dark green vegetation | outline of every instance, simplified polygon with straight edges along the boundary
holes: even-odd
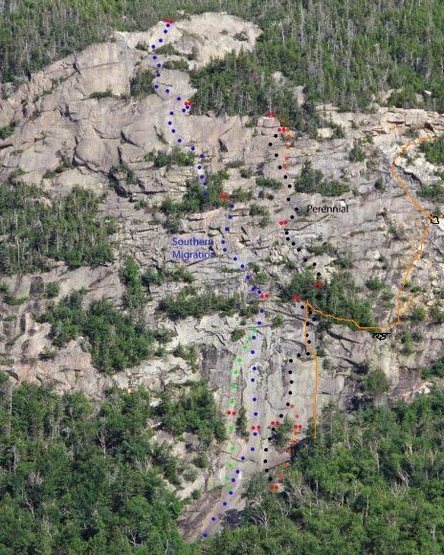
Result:
[[[422,185],[418,191],[418,195],[431,201],[439,202],[440,203],[444,202],[444,188],[442,184],[438,183],[434,183],[429,185]]]
[[[86,338],[84,345],[85,350],[90,350],[94,366],[102,372],[110,374],[136,365],[144,359],[153,354],[155,340],[165,341],[165,333],[160,330],[154,331],[148,330],[143,323],[117,309],[110,302],[105,299],[92,302],[88,309],[82,308],[83,292],[78,290],[62,300],[55,306],[39,317],[39,321],[45,321],[51,323],[51,331],[50,336],[54,346],[63,347],[70,341],[82,336]],[[135,298],[130,293],[129,300]]]
[[[209,314],[218,313],[222,315],[232,315],[237,313],[243,316],[247,316],[255,314],[258,310],[258,302],[256,301],[247,304],[242,300],[241,296],[236,294],[228,297],[219,295],[212,290],[200,292],[193,286],[188,286],[183,289],[175,296],[168,297],[160,301],[158,310],[166,313],[171,320],[179,320],[189,317],[200,318],[205,315]]]
[[[3,184],[0,188],[0,235],[5,236],[0,243],[0,273],[13,274],[41,271],[48,271],[52,266],[54,261],[64,261],[72,268],[88,265],[97,265],[112,261],[113,257],[109,236],[116,231],[116,224],[109,218],[99,219],[98,208],[101,198],[94,196],[91,192],[76,188],[64,198],[49,201],[44,193],[36,187],[20,184],[15,185]]]
[[[130,87],[130,96],[147,96],[153,92],[153,82],[154,76],[153,71],[149,70],[141,71],[131,80]]]
[[[12,135],[16,127],[16,122],[11,122],[8,126],[0,128],[0,140],[3,140]]]
[[[423,379],[440,378],[444,378],[444,358],[441,358],[441,359],[434,363],[428,368],[423,369],[422,371],[422,375]]]
[[[411,405],[399,404],[392,409],[382,408],[368,408],[346,417],[338,410],[325,411],[319,426],[316,447],[301,445],[290,468],[285,473],[283,494],[268,493],[265,475],[261,475],[251,481],[246,495],[247,505],[241,528],[225,531],[206,545],[203,550],[207,555],[237,555],[241,553],[267,554],[271,553],[302,554],[306,555],[421,554],[440,555],[444,549],[444,521],[442,429],[444,424],[444,392],[438,390],[427,396],[418,397]]]
[[[223,10],[256,22],[264,32],[254,54],[214,63],[195,74],[193,79],[200,89],[194,106],[199,112],[210,107],[237,113],[253,114],[266,112],[271,104],[278,113],[303,127],[308,123],[294,107],[294,100],[288,91],[292,86],[305,84],[309,101],[321,100],[334,102],[341,107],[355,108],[368,105],[372,94],[385,90],[402,88],[403,92],[392,94],[391,102],[408,107],[415,103],[415,94],[428,88],[432,93],[431,98],[424,96],[427,106],[443,111],[444,95],[442,64],[442,38],[444,19],[441,0],[406,0],[401,4],[396,0],[382,0],[377,2],[332,0],[290,0],[284,3],[230,0],[176,0],[154,3],[143,0],[122,1],[118,0],[77,0],[67,3],[63,0],[19,0],[6,3],[7,14],[0,18],[0,81],[12,81],[26,76],[57,58],[76,52],[87,45],[108,38],[110,27],[122,30],[143,30],[165,17],[180,18],[176,10],[183,9],[189,13]],[[271,81],[271,73],[281,71],[285,77],[284,86]]]
[[[167,215],[179,215],[185,213],[199,212],[209,210],[216,207],[227,206],[227,202],[220,199],[220,195],[223,189],[223,183],[229,177],[225,169],[214,174],[206,176],[207,182],[205,189],[198,179],[192,179],[187,181],[186,186],[186,191],[183,197],[180,201],[175,201],[169,198],[164,201],[161,206],[162,212]]]
[[[70,393],[60,397],[47,388],[26,384],[15,386],[0,374],[0,551],[6,555],[18,553],[84,553],[161,554],[166,553],[236,555],[249,552],[261,555],[269,553],[338,554],[440,554],[444,546],[444,519],[442,438],[444,393],[438,390],[416,399],[410,406],[401,403],[392,408],[367,408],[346,417],[335,409],[326,410],[318,426],[318,440],[313,448],[310,430],[307,443],[300,445],[292,465],[285,473],[283,494],[269,494],[265,475],[252,480],[246,493],[247,505],[239,528],[225,531],[208,542],[187,547],[179,538],[175,522],[181,511],[181,502],[165,487],[165,480],[177,486],[187,474],[183,463],[153,439],[150,420],[176,435],[192,430],[200,438],[202,448],[214,439],[223,440],[225,432],[212,396],[204,382],[190,383],[181,391],[174,387],[160,396],[160,404],[150,402],[150,393],[141,387],[130,393],[116,388],[108,391],[102,404],[96,407],[81,393]],[[203,451],[193,459],[197,466],[204,468],[209,464]],[[238,421],[239,434],[243,432],[244,422]]]
[[[426,160],[433,164],[438,165],[444,165],[444,135],[441,135],[438,139],[432,142],[428,142],[421,145],[420,148],[425,155]]]
[[[281,182],[277,180],[272,178],[259,177],[257,178],[256,179],[256,185],[263,188],[269,188],[273,190],[279,190],[282,186]]]
[[[169,168],[174,165],[183,166],[192,166],[195,159],[195,155],[191,152],[185,152],[181,149],[175,145],[170,153],[162,152],[152,152],[146,155],[145,158],[146,161],[153,161],[156,168],[165,167]]]
[[[332,275],[330,281],[317,281],[313,272],[307,270],[301,273],[296,273],[289,284],[282,289],[281,296],[283,300],[292,301],[292,296],[297,294],[301,296],[302,300],[309,299],[312,304],[323,312],[336,315],[334,316],[355,320],[362,326],[370,326],[374,324],[374,319],[371,304],[369,300],[363,300],[360,295],[361,292],[354,282],[351,273],[344,271],[339,271]],[[321,323],[328,326],[328,321],[323,319]],[[316,287],[315,283],[319,284],[321,287]]]
[[[210,174],[206,177],[207,183],[204,188],[202,184],[197,178],[186,181],[186,191],[181,200],[174,200],[168,197],[163,202],[160,208],[163,213],[168,217],[164,225],[167,230],[173,233],[177,232],[180,228],[182,215],[189,213],[206,211],[218,207],[224,207],[228,206],[228,202],[220,199],[220,195],[223,190],[223,183],[228,178],[228,174],[225,169],[214,174]]]
[[[141,389],[131,394],[117,389],[108,392],[101,406],[97,408],[81,393],[71,393],[59,397],[49,389],[26,384],[16,387],[0,374],[0,552],[5,555],[43,553],[91,553],[98,554],[163,553],[182,545],[174,522],[181,511],[181,503],[166,487],[163,476],[173,483],[177,482],[181,463],[152,439],[152,431],[147,422],[152,413],[148,391]]]
[[[178,437],[185,432],[191,432],[197,435],[203,447],[207,447],[213,438],[220,442],[226,439],[225,427],[217,409],[213,396],[205,382],[189,382],[189,383],[172,386],[160,395],[160,401],[154,410],[154,414],[159,417],[162,423],[162,427]]]
[[[350,188],[344,183],[334,180],[329,180],[325,179],[321,171],[312,169],[311,162],[305,162],[300,175],[295,181],[294,187],[296,192],[307,193],[307,194],[316,193],[329,197],[340,196],[350,191]]]

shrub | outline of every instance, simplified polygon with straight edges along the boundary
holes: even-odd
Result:
[[[238,313],[243,316],[247,316],[255,313],[258,308],[258,301],[247,304],[244,303],[238,294],[229,297],[225,297],[218,295],[212,290],[200,293],[193,287],[187,286],[177,296],[171,296],[160,301],[158,310],[166,313],[171,320],[179,320],[189,317],[200,318],[207,314],[218,313],[224,315],[231,315]]]
[[[231,341],[235,342],[241,339],[245,336],[246,330],[243,328],[236,328],[231,334]]]
[[[107,91],[97,91],[90,94],[89,99],[101,99],[111,97],[113,97],[113,95],[110,89],[105,90]]]
[[[260,177],[256,178],[256,185],[263,188],[268,188],[273,190],[277,190],[281,189],[282,185],[281,182],[275,179],[263,177]]]
[[[178,146],[174,146],[171,153],[161,152],[151,152],[145,156],[145,161],[154,161],[154,167],[160,168],[161,167],[165,167],[170,168],[174,165],[181,166],[192,166],[195,160],[195,156],[193,152],[183,152]]]
[[[97,369],[107,374],[111,374],[134,366],[153,353],[152,347],[154,342],[159,336],[145,328],[143,324],[133,321],[131,317],[118,310],[108,301],[104,299],[93,302],[87,310],[82,309],[83,291],[77,291],[65,298],[58,304],[39,317],[38,321],[45,321],[51,324],[50,336],[53,344],[59,347],[63,347],[70,341],[82,336],[86,338],[88,343],[84,347],[91,352],[93,363]]]
[[[265,207],[255,203],[250,204],[249,215],[251,216],[255,216],[260,215],[265,216],[269,215],[269,213],[268,208]]]
[[[350,191],[348,185],[334,180],[330,181],[325,179],[321,171],[312,169],[311,163],[307,161],[303,166],[300,177],[295,180],[295,191],[308,194],[317,193],[327,197],[339,196]]]
[[[152,70],[143,70],[138,73],[131,79],[130,86],[130,92],[131,96],[147,96],[153,92],[153,82],[154,78]]]
[[[281,449],[287,446],[291,438],[291,434],[293,426],[290,421],[286,418],[282,423],[274,428],[274,432],[272,429],[272,441],[276,446],[277,448]]]
[[[422,185],[418,191],[418,195],[431,201],[444,202],[444,188],[442,184],[438,183],[435,183],[430,185]]]
[[[425,155],[426,160],[431,163],[436,165],[440,165],[444,164],[444,135],[441,135],[438,139],[432,142],[423,143],[420,147],[421,150]]]
[[[371,277],[366,281],[366,285],[369,290],[376,291],[382,289],[384,286],[384,282],[380,279],[376,277]]]
[[[417,322],[424,321],[427,315],[427,310],[423,307],[419,306],[413,308],[410,314],[410,319],[415,322]]]
[[[161,211],[168,215],[178,215],[186,213],[199,212],[210,210],[216,207],[227,206],[228,203],[220,198],[222,191],[224,181],[229,178],[226,171],[221,171],[215,174],[211,174],[207,176],[207,186],[204,190],[199,180],[195,179],[187,181],[186,186],[186,192],[181,201],[174,201],[168,198],[161,204]]]
[[[274,329],[283,325],[284,321],[284,320],[283,316],[279,314],[274,317],[272,321],[271,327]]]
[[[248,421],[246,415],[246,410],[242,405],[239,410],[238,416],[236,419],[236,430],[238,434],[242,437],[248,437],[249,435],[247,427],[248,425]]]
[[[364,388],[367,393],[372,397],[377,397],[387,392],[390,384],[388,379],[385,374],[382,370],[378,369],[371,372],[366,377],[363,382]]]
[[[427,379],[435,377],[440,378],[444,378],[444,359],[440,359],[440,360],[434,363],[428,368],[423,369],[421,373],[423,379]]]
[[[384,179],[381,177],[379,177],[375,182],[375,184],[374,185],[376,190],[384,191],[385,190],[385,186]]]
[[[201,381],[181,384],[179,388],[172,386],[166,391],[160,394],[159,404],[154,409],[154,415],[160,418],[163,428],[175,435],[179,436],[186,432],[195,433],[204,444],[208,446],[212,439],[223,441],[226,437],[225,427],[211,392],[208,388],[207,382]]]
[[[76,268],[87,265],[98,265],[114,260],[109,236],[116,231],[115,220],[109,217],[99,218],[97,210],[102,199],[85,190],[74,188],[66,197],[50,202],[41,189],[32,186],[21,184],[11,185],[5,184],[0,189],[0,232],[4,236],[0,246],[0,272],[8,274],[19,274],[40,271],[48,271],[51,267],[51,260],[65,261],[70,268]],[[23,245],[23,249],[17,250],[17,242]]]
[[[7,126],[0,128],[0,140],[3,140],[7,138],[12,135],[18,124],[14,121]]]
[[[316,278],[311,270],[306,270],[303,272],[295,274],[288,285],[283,287],[280,295],[283,300],[288,301],[292,301],[292,296],[296,294],[300,295],[302,299],[309,299],[312,304],[324,312],[330,314],[346,319],[351,319],[356,321],[362,326],[372,326],[374,319],[370,301],[367,299],[361,299],[359,295],[360,291],[354,282],[350,273],[341,271],[333,274],[329,282],[322,279],[320,288],[315,287]],[[345,324],[353,327],[353,324]]]
[[[57,297],[60,291],[60,284],[57,282],[49,282],[45,284],[44,289],[44,296],[49,299],[51,299]]]
[[[349,153],[349,160],[352,162],[361,162],[365,160],[366,155],[364,150],[359,144],[355,143]]]

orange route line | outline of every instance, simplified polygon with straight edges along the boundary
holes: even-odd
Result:
[[[391,167],[391,174],[398,183],[406,196],[416,209],[422,213],[428,220],[424,226],[421,235],[419,245],[413,257],[404,274],[397,296],[397,319],[384,325],[378,326],[362,326],[355,320],[336,316],[328,313],[323,312],[312,304],[308,298],[305,303],[305,316],[303,329],[304,337],[304,343],[306,350],[313,355],[315,362],[315,388],[313,398],[313,408],[314,429],[313,436],[315,442],[317,435],[317,399],[319,380],[319,362],[317,352],[307,343],[307,322],[309,318],[309,310],[311,309],[320,315],[333,320],[340,322],[352,324],[359,330],[380,330],[389,329],[401,323],[401,294],[407,283],[409,277],[422,254],[426,237],[428,236],[430,229],[430,223],[433,217],[428,210],[423,207],[411,193],[406,183],[399,175],[395,167],[398,161],[407,151],[411,147],[427,142],[436,140],[436,137],[419,138],[408,143],[402,147],[392,162]]]

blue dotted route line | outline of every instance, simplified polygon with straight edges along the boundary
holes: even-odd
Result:
[[[234,210],[236,205],[232,203],[228,204],[227,223],[223,228],[223,237],[220,242],[222,252],[229,256],[245,274],[245,279],[248,283],[254,280],[254,273],[249,271],[248,264],[239,261],[239,257],[234,254],[230,255],[225,234],[231,232],[230,223],[235,217]],[[209,520],[214,525],[223,517],[223,513],[229,509],[231,499],[235,494],[234,486],[238,489],[241,479],[241,468],[235,468],[232,474],[224,478],[228,484],[227,489],[227,495],[221,503],[222,514],[212,515]],[[173,119],[176,114],[189,115],[191,108],[191,102],[185,101],[180,95],[175,97],[180,106],[168,112],[167,124],[172,135],[178,135],[176,126]],[[241,346],[253,358],[256,353],[255,349],[250,349],[251,342],[257,339],[257,326],[264,326],[265,308],[260,308],[258,319],[250,330],[247,337],[247,342]],[[157,43],[151,45],[151,58],[154,63],[155,74],[156,78],[160,78],[163,65],[158,54],[155,53],[156,48],[165,45],[165,38],[158,38]],[[208,184],[203,163],[206,156],[203,152],[198,155],[199,161],[195,166],[205,197],[209,194],[206,188]],[[260,439],[260,426],[256,424],[259,414],[255,409],[252,414],[253,422],[251,429],[255,430],[250,434],[256,440]],[[232,370],[232,377],[236,378],[240,375],[241,367],[245,362],[241,357],[237,357]],[[252,365],[248,379],[251,384],[256,384],[257,365]],[[263,292],[257,285],[251,285],[248,289],[260,299]],[[164,86],[155,79],[153,86],[157,92]],[[236,448],[232,443],[227,447],[234,459]],[[168,20],[162,34],[167,35],[172,25]],[[210,525],[202,533],[202,538],[207,538],[212,528]],[[237,379],[230,384],[232,391],[238,391]],[[252,453],[256,452],[256,446],[250,444],[246,450]],[[162,90],[166,94],[172,93],[172,86],[167,86]],[[257,393],[252,393],[252,402],[257,403],[259,398]],[[230,470],[238,465],[231,461],[225,467]],[[234,432],[236,428],[232,425],[227,425],[228,432]],[[188,147],[191,152],[196,153],[196,146],[192,144]],[[240,461],[245,463],[248,458],[244,455],[240,455]],[[180,137],[176,139],[178,144],[183,146],[184,140]],[[229,399],[232,407],[236,405],[235,399]],[[237,413],[231,409],[230,412]]]

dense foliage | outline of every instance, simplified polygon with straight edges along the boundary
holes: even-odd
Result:
[[[161,152],[151,152],[145,156],[145,161],[153,161],[156,168],[165,167],[170,168],[174,165],[183,166],[192,166],[194,162],[195,158],[194,153],[190,152],[185,152],[181,149],[175,145],[170,153],[159,151]]]
[[[426,160],[431,163],[437,165],[444,165],[444,135],[441,135],[438,139],[432,142],[423,143],[420,148],[424,152]]]
[[[443,451],[441,430],[444,424],[444,391],[438,390],[418,398],[410,405],[400,403],[393,408],[368,408],[346,416],[336,409],[325,410],[318,427],[318,441],[313,445],[310,429],[307,441],[300,443],[291,466],[285,473],[282,493],[269,493],[265,476],[258,476],[251,481],[246,493],[247,506],[238,528],[227,529],[207,542],[188,546],[180,540],[175,524],[182,505],[165,484],[165,479],[177,486],[184,475],[184,463],[155,441],[149,423],[152,418],[166,429],[178,434],[188,431],[196,432],[205,444],[213,438],[223,439],[225,432],[211,394],[203,382],[188,384],[180,391],[174,388],[160,397],[160,404],[152,403],[148,392],[142,388],[129,392],[115,388],[108,391],[100,406],[95,406],[81,393],[67,393],[61,398],[48,388],[27,384],[15,386],[0,374],[0,550],[7,555],[18,553],[117,553],[128,554],[199,553],[224,555],[280,553],[325,554],[440,554],[444,546]],[[207,466],[203,453],[194,460],[197,466]]]
[[[65,346],[68,342],[82,336],[87,340],[83,342],[84,349],[91,352],[93,364],[98,369],[106,373],[113,373],[136,365],[154,352],[153,345],[156,339],[163,340],[164,334],[160,331],[152,331],[147,329],[143,323],[113,306],[108,300],[104,299],[93,301],[87,309],[82,308],[83,292],[79,291],[72,293],[39,317],[40,321],[48,321],[51,325],[51,331],[50,336],[54,345],[61,347]]]
[[[180,435],[186,432],[191,432],[197,435],[204,446],[208,446],[213,438],[219,441],[226,439],[226,434],[224,424],[218,413],[214,399],[205,382],[190,382],[176,387],[172,386],[160,395],[160,401],[154,412],[161,419],[163,427],[175,435]]]
[[[295,274],[289,283],[282,289],[281,296],[284,300],[288,301],[293,300],[293,295],[299,295],[303,303],[307,299],[317,308],[326,313],[333,314],[338,317],[355,320],[362,326],[369,326],[374,325],[374,320],[373,313],[370,301],[361,297],[361,292],[354,282],[351,273],[344,271],[338,271],[331,276],[330,280],[317,280],[314,274],[309,270],[305,270],[304,272]],[[323,324],[326,324],[325,320],[322,320]]]
[[[327,197],[341,196],[345,193],[351,191],[348,185],[339,181],[326,179],[321,171],[313,169],[310,162],[305,162],[302,169],[301,174],[295,181],[294,188],[296,192],[311,194],[315,192]]]
[[[0,188],[0,234],[2,238],[0,245],[0,273],[13,274],[49,270],[55,260],[62,260],[72,268],[88,265],[97,265],[112,261],[113,255],[109,236],[117,230],[114,221],[109,218],[99,219],[98,208],[101,199],[86,190],[75,188],[65,197],[50,202],[41,190],[35,187],[22,184],[3,184]]]
[[[183,197],[180,201],[175,201],[169,198],[164,201],[161,206],[162,212],[168,215],[206,211],[216,207],[227,206],[227,202],[220,198],[223,188],[223,183],[229,177],[226,169],[213,174],[209,174],[206,178],[207,183],[204,187],[197,179],[192,179],[187,181],[186,186],[186,191]]]
[[[218,313],[224,315],[232,315],[238,313],[243,316],[248,316],[257,313],[258,309],[258,302],[256,301],[247,304],[240,295],[236,294],[231,296],[227,296],[219,295],[211,290],[200,292],[193,286],[188,286],[183,289],[175,296],[171,296],[161,300],[158,307],[158,310],[166,313],[169,318],[173,320],[179,320],[189,317],[200,318],[204,315]]]
[[[263,555],[270,553],[288,554],[299,553],[304,555],[419,554],[439,555],[444,549],[444,463],[442,429],[444,425],[444,391],[438,390],[429,395],[417,398],[411,405],[399,404],[392,408],[368,408],[347,418],[338,410],[325,411],[320,426],[316,446],[300,445],[292,465],[285,473],[283,492],[278,494],[268,492],[265,477],[259,476],[251,482],[246,495],[247,506],[241,528],[225,531],[205,546],[204,553],[209,554],[237,555],[242,552]]]
[[[0,551],[3,555],[42,553],[147,554],[160,554],[183,545],[174,524],[182,505],[166,486],[162,476],[171,472],[172,457],[152,440],[152,431],[146,423],[151,413],[148,393],[142,389],[129,393],[117,389],[109,392],[98,410],[81,393],[70,393],[60,397],[46,388],[26,384],[15,387],[2,376],[0,391]]]
[[[107,38],[111,29],[128,30],[142,30],[166,17],[180,18],[179,10],[194,13],[223,10],[255,22],[264,30],[255,53],[236,60],[230,56],[226,62],[217,62],[195,74],[194,81],[200,88],[195,107],[199,112],[210,107],[240,113],[262,113],[271,107],[301,126],[306,125],[288,89],[296,85],[305,85],[309,101],[320,99],[353,108],[367,105],[372,95],[382,89],[403,88],[402,92],[392,94],[391,102],[406,106],[416,103],[415,93],[426,89],[432,93],[424,99],[431,108],[442,110],[444,105],[443,67],[442,62],[444,16],[441,0],[380,0],[376,2],[341,0],[291,0],[281,3],[270,0],[172,0],[154,3],[146,0],[69,0],[18,0],[6,3],[7,12],[0,19],[0,82],[23,77],[57,58],[77,51],[89,44]],[[271,74],[281,71],[284,79],[282,84],[272,81]]]

